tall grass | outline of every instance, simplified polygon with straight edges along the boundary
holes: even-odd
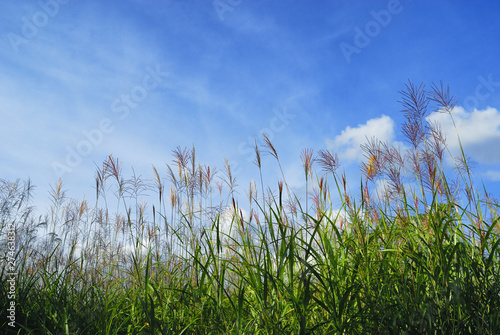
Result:
[[[260,183],[250,182],[247,197],[237,197],[237,184],[228,162],[222,170],[196,162],[195,149],[176,148],[164,178],[155,166],[152,180],[144,180],[138,175],[124,180],[119,160],[110,156],[96,172],[96,205],[66,198],[61,180],[53,187],[51,212],[43,218],[34,218],[30,205],[31,183],[0,181],[0,233],[2,237],[2,257],[7,261],[7,230],[14,225],[16,233],[16,328],[8,326],[7,312],[10,286],[7,262],[2,262],[1,277],[0,323],[4,334],[287,334],[352,334],[371,333],[394,334],[500,334],[500,269],[498,205],[485,189],[475,187],[469,160],[462,150],[456,158],[448,150],[440,126],[426,121],[429,113],[436,110],[453,116],[454,100],[447,87],[434,85],[429,89],[409,83],[401,94],[405,121],[401,129],[408,143],[404,149],[371,137],[362,148],[366,156],[359,189],[351,191],[336,155],[332,151],[304,149],[301,154],[307,194],[297,195],[292,192],[283,173],[275,188],[264,188],[261,154],[270,153],[282,172],[278,151],[266,136],[261,146],[255,146]],[[156,198],[148,204],[142,200],[152,192]]]

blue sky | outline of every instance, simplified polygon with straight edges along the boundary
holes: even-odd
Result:
[[[92,199],[95,171],[110,153],[121,160],[128,175],[131,166],[145,178],[152,178],[152,163],[166,178],[166,164],[172,161],[171,151],[178,146],[195,146],[199,161],[223,169],[225,157],[230,161],[243,190],[258,173],[250,147],[262,131],[268,134],[277,150],[289,184],[298,190],[305,184],[299,155],[303,148],[330,149],[337,152],[345,169],[359,185],[359,168],[362,156],[359,146],[368,135],[394,142],[403,141],[398,128],[403,120],[397,100],[408,79],[416,83],[444,82],[459,99],[455,116],[466,152],[477,162],[475,175],[498,197],[500,174],[500,68],[498,64],[500,53],[500,3],[496,1],[471,2],[467,1],[260,1],[238,0],[194,1],[108,1],[42,0],[2,2],[0,14],[0,161],[0,178],[11,180],[30,178],[37,187],[36,204],[48,206],[47,191],[61,176],[70,197]],[[276,166],[270,157],[265,157],[266,184],[277,184]],[[448,120],[443,119],[443,129],[451,131]],[[449,149],[456,149],[452,131]]]

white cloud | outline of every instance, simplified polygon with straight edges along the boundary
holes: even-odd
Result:
[[[345,209],[336,209],[330,208],[321,219],[320,223],[325,229],[329,229],[332,224],[336,226],[339,231],[345,230],[349,225],[348,214]]]
[[[463,107],[455,107],[452,112],[453,118],[455,122],[456,129],[449,114],[436,112],[427,117],[429,121],[435,121],[439,122],[446,137],[448,147],[453,155],[458,155],[460,148],[457,133],[459,134],[461,143],[466,155],[470,156],[479,163],[500,163],[500,153],[498,149],[500,146],[500,112],[495,108],[489,107],[484,110],[475,110],[471,112],[466,111]]]
[[[470,156],[475,162],[490,164],[500,163],[500,153],[498,149],[500,145],[500,111],[495,108],[489,107],[483,110],[466,111],[463,107],[455,107],[452,112],[454,123],[448,113],[435,112],[428,116],[427,121],[439,123],[445,136],[447,145],[453,156],[460,155],[460,146],[457,134],[459,134],[461,143],[466,155]],[[360,160],[364,157],[360,146],[367,142],[367,138],[375,137],[379,140],[393,142],[395,136],[394,127],[394,122],[390,117],[383,115],[381,117],[371,119],[366,122],[355,127],[348,127],[343,130],[340,135],[326,141],[328,147],[336,151],[343,160]]]
[[[365,124],[360,124],[356,127],[352,128],[349,126],[342,131],[340,135],[336,136],[333,140],[327,138],[326,143],[328,147],[336,151],[342,160],[360,161],[364,157],[360,146],[368,141],[366,140],[374,137],[382,141],[392,141],[394,138],[394,121],[389,116],[383,115],[381,117],[368,120]]]
[[[486,178],[492,181],[500,181],[500,171],[493,170],[489,170],[484,173],[484,174]]]
[[[232,206],[228,206],[220,213],[219,220],[219,226],[214,226],[210,234],[210,240],[215,244],[217,240],[217,227],[219,230],[219,237],[222,248],[222,253],[225,257],[233,253],[235,245],[235,241],[239,241],[240,232],[240,228],[239,215],[240,214],[236,215]],[[243,209],[238,208],[241,212],[245,223],[249,222],[249,214]]]

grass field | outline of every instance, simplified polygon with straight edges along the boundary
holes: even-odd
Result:
[[[194,149],[175,149],[167,177],[153,169],[155,178],[150,181],[135,177],[123,179],[119,159],[110,156],[96,172],[96,204],[67,199],[60,181],[51,192],[52,210],[46,217],[35,218],[30,202],[31,185],[27,182],[0,181],[1,280],[0,325],[4,334],[385,334],[500,334],[500,265],[498,204],[483,185],[475,185],[466,152],[451,158],[439,125],[426,122],[426,116],[436,108],[452,117],[454,101],[446,87],[433,85],[429,88],[408,83],[400,98],[406,122],[402,126],[407,148],[398,148],[371,138],[363,147],[365,157],[358,186],[348,185],[337,156],[332,151],[304,149],[301,154],[307,191],[300,195],[292,193],[284,176],[272,186],[263,185],[261,154],[272,155],[281,171],[279,152],[264,135],[263,144],[255,146],[255,163],[260,174],[243,195],[236,195],[234,177],[228,164],[220,171],[197,162]],[[141,200],[147,192],[156,194],[147,205]]]

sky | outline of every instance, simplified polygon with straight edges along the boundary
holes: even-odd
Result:
[[[399,93],[408,82],[431,84],[443,81],[458,98],[454,116],[465,152],[476,162],[475,176],[498,198],[500,187],[500,68],[498,64],[500,53],[500,1],[438,1],[266,1],[252,0],[179,1],[126,0],[114,1],[41,0],[37,1],[2,1],[0,16],[0,178],[11,180],[30,178],[36,189],[35,203],[42,212],[49,207],[48,191],[62,177],[68,197],[94,199],[95,170],[111,154],[123,163],[125,175],[135,172],[145,178],[153,178],[152,165],[166,178],[172,151],[178,147],[195,147],[198,161],[223,170],[225,157],[229,161],[240,186],[246,188],[250,180],[259,178],[253,150],[254,141],[262,142],[262,132],[268,136],[277,150],[288,184],[295,189],[303,189],[305,181],[300,156],[302,148],[328,149],[337,153],[347,174],[359,185],[359,168],[364,156],[359,146],[372,136],[394,143],[405,143],[399,128],[403,121]],[[281,177],[271,156],[263,160],[265,184],[276,185]],[[442,114],[432,116],[443,124],[451,151],[459,148],[451,121]]]

